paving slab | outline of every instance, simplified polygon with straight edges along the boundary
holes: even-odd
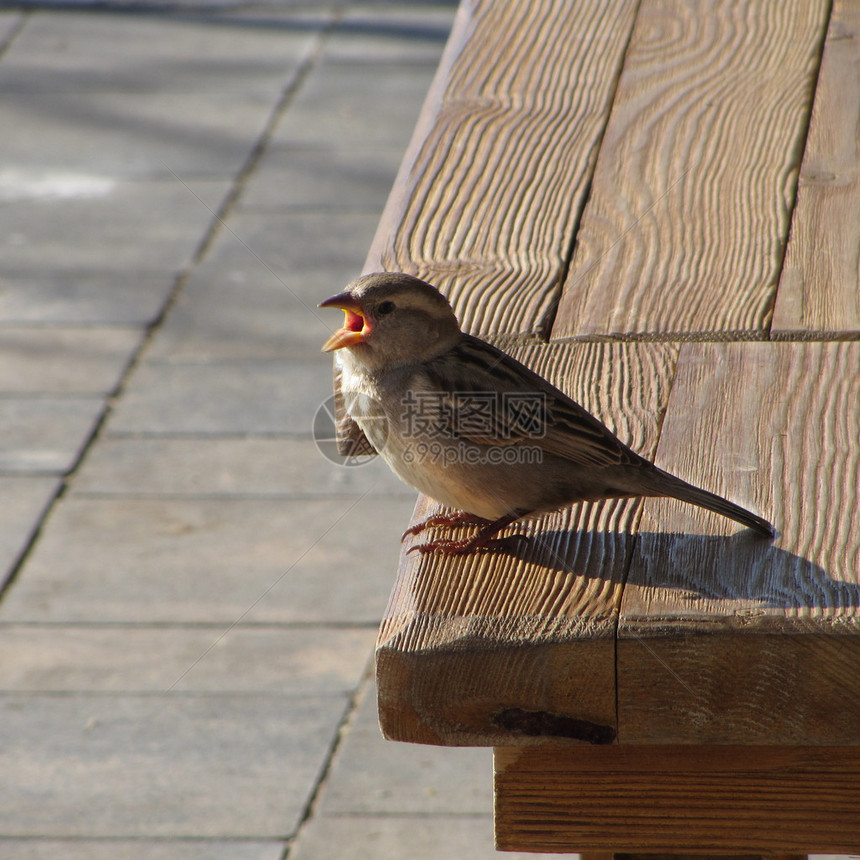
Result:
[[[178,365],[144,362],[134,371],[127,389],[108,422],[109,431],[154,434],[288,434],[310,437],[315,412],[331,394],[331,359],[318,353],[313,361],[294,362],[276,361],[265,363]]]
[[[38,527],[43,515],[55,496],[59,488],[59,479],[55,477],[0,477],[0,582],[5,582]]]
[[[189,837],[263,839],[282,838],[296,829],[347,704],[345,696],[127,696],[61,696],[5,694],[0,697],[0,831],[5,836],[140,838]]]
[[[326,766],[354,691],[362,686],[415,497],[377,462],[359,469],[334,466],[318,453],[311,438],[312,415],[331,394],[330,359],[318,347],[340,320],[314,306],[359,273],[382,207],[433,74],[455,3],[189,2],[176,7],[147,1],[102,8],[0,12],[0,41],[24,24],[0,59],[0,118],[4,156],[0,175],[0,424],[0,469],[65,471],[76,456],[104,400],[187,267],[191,275],[117,399],[113,414],[51,514],[0,607],[0,857],[150,860],[280,859]],[[346,798],[364,785],[385,819],[436,817],[458,855],[478,856],[463,824],[488,826],[489,765],[483,750],[473,759],[436,750],[385,751],[369,709],[347,737],[336,764],[345,782],[328,781],[330,799],[295,850],[328,833],[327,821],[356,822]],[[14,563],[58,487],[57,476],[0,477],[0,562]],[[201,265],[193,256],[238,173],[306,59],[315,63],[302,83]],[[360,830],[342,832],[351,843],[323,842],[329,858],[344,856],[364,839]],[[401,858],[414,840],[394,828],[384,842]],[[335,7],[346,7],[323,37]]]
[[[86,839],[64,840],[35,838],[22,840],[0,838],[0,855],[6,860],[119,860],[215,860],[282,860],[285,845],[278,842],[209,841],[167,840],[150,841],[130,840],[98,840]]]
[[[370,150],[350,150],[322,152],[312,149],[278,147],[267,149],[245,188],[239,202],[239,208],[261,211],[282,212],[286,209],[302,208],[309,210],[325,209],[340,212],[352,210],[382,212],[403,156],[402,149],[395,147],[381,147]]]
[[[130,327],[77,326],[59,327],[33,327],[8,325],[0,327],[0,394],[35,394],[89,395],[110,393],[115,389],[131,357],[143,338],[143,330]]]
[[[295,211],[286,206],[279,212],[244,210],[240,207],[221,228],[204,261],[213,267],[217,264],[232,270],[243,271],[242,265],[253,261],[255,272],[272,272],[291,290],[310,300],[317,296],[317,290],[327,286],[333,273],[353,270],[357,259],[363,261],[377,225],[379,214],[374,208],[362,211]],[[253,178],[247,187],[254,187]]]
[[[383,739],[378,724],[375,686],[370,685],[333,760],[331,772],[318,806],[320,814],[326,816],[340,815],[488,815],[493,810],[492,750],[488,748],[451,748],[395,743]]]
[[[326,44],[325,57],[326,62],[365,63],[431,63],[435,68],[447,39],[459,0],[444,2],[410,4],[406,3],[387,3],[383,6],[370,3],[361,3],[347,8]]]
[[[105,407],[103,398],[58,398],[54,397],[36,398],[0,397],[0,473],[63,474],[71,469],[94,430]]]
[[[14,272],[5,267],[0,277],[0,325],[12,323],[129,325],[147,326],[156,320],[175,284],[176,275],[170,272],[156,273],[133,271],[106,272],[94,270],[51,268],[58,262],[46,260],[43,267],[32,267]]]
[[[380,860],[450,860],[455,857],[476,860],[556,860],[560,855],[508,853],[501,854],[495,851],[493,844],[493,819],[491,814],[453,816],[401,815],[395,816],[369,815],[340,817],[327,815],[315,818],[304,827],[289,856],[293,860]]]
[[[0,101],[0,126],[3,130],[4,169],[79,174],[120,179],[171,178],[171,170],[187,180],[232,176],[239,170],[269,121],[276,102],[264,94],[235,92],[177,93],[83,92],[6,93]],[[183,221],[177,218],[172,223],[180,229]]]
[[[342,322],[342,313],[317,311],[316,305],[329,295],[340,292],[345,284],[361,273],[360,263],[354,261],[352,266],[334,274],[327,280],[328,293],[321,289],[309,300],[303,299],[299,290],[307,292],[300,284],[295,291],[291,286],[294,276],[289,281],[254,271],[258,264],[251,263],[243,274],[235,270],[219,272],[210,277],[213,267],[197,268],[192,281],[182,293],[168,320],[159,331],[148,352],[148,359],[154,363],[191,363],[293,360],[304,361],[318,358],[323,343]]]
[[[359,683],[372,653],[376,632],[370,625],[363,629],[344,629],[320,627],[296,629],[103,627],[81,627],[0,625],[0,653],[6,655],[0,665],[0,690],[19,692],[137,692],[256,693],[311,695],[352,691]]]
[[[26,268],[44,272],[46,259],[53,261],[57,270],[66,271],[78,268],[106,272],[177,272],[189,263],[228,189],[229,181],[181,181],[174,178],[144,181],[107,181],[106,185],[89,186],[81,193],[66,193],[69,177],[66,173],[54,174],[36,172],[20,181],[34,183],[33,197],[0,204],[0,230],[3,265],[13,271]],[[44,192],[45,182],[51,181],[52,175],[62,186],[55,196]]]
[[[414,127],[436,69],[436,63],[381,63],[374,65],[363,63],[328,63],[323,60],[310,75],[273,135],[272,145],[317,147],[324,151],[369,150],[375,148],[405,148],[411,138]]]
[[[95,14],[91,11],[40,12],[33,15],[7,51],[0,66],[0,93],[79,92],[83,91],[164,92],[259,92],[275,97],[308,54],[331,15],[324,8],[315,14],[309,11],[290,20],[270,20],[266,26],[252,19],[244,20],[240,9],[230,17],[202,12],[196,15],[144,14]]]
[[[121,438],[103,437],[90,453],[74,480],[71,491],[76,495],[122,495],[170,497],[272,497],[276,498],[357,497],[367,493],[374,503],[381,495],[390,498],[402,496],[405,502],[415,499],[415,492],[398,480],[379,457],[363,460],[360,465],[340,465],[322,454],[313,440],[289,438],[215,438],[202,440],[198,438]],[[335,457],[334,451],[325,448],[326,456]]]
[[[320,358],[320,346],[341,321],[337,313],[318,310],[319,302],[342,289],[347,282],[358,276],[378,220],[378,213],[310,213],[288,212],[276,213],[242,212],[229,219],[226,228],[222,228],[204,263],[196,267],[152,345],[148,358],[154,361],[188,362]]]
[[[254,500],[91,499],[68,497],[53,511],[49,523],[0,608],[0,620],[37,622],[224,623],[379,623],[396,571],[402,531],[408,526],[413,504],[412,499]],[[20,530],[32,529],[32,521],[25,519]]]
[[[74,171],[55,170],[48,168],[33,169],[13,167],[4,167],[0,172],[0,203],[4,204],[17,203],[21,201],[37,201],[54,202],[67,199],[86,200],[107,198],[117,185],[113,179],[93,173]]]
[[[0,13],[0,49],[4,48],[17,31],[21,24],[24,16],[18,12],[4,11]]]

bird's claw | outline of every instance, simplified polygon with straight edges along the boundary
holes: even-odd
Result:
[[[470,525],[487,526],[490,521],[462,511],[452,512],[453,513],[432,515],[407,529],[402,535],[401,542],[408,537],[416,535],[431,527],[440,526],[454,527]]]
[[[446,555],[458,555],[467,554],[473,551],[512,551],[531,539],[528,535],[518,533],[513,535],[481,541],[475,538],[459,540],[439,539],[410,547],[406,554],[417,552],[423,555],[431,553],[438,553]]]

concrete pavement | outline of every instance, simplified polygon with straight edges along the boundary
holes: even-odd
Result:
[[[223,2],[37,3],[0,12],[0,567],[5,580],[0,617],[0,858],[255,860],[346,858],[492,858],[490,752],[389,745],[379,737],[370,671],[375,633],[394,575],[399,545],[415,497],[375,463],[358,469],[334,465],[319,454],[311,437],[312,416],[330,392],[330,363],[318,347],[337,319],[317,317],[315,304],[357,275],[446,39],[455,8],[453,2],[376,3]]]

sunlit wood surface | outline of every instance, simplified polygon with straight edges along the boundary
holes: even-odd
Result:
[[[505,747],[498,791],[517,784],[517,748],[574,744],[821,747],[824,771],[839,760],[824,750],[860,746],[860,55],[860,3],[843,0],[682,0],[600,3],[593,0],[512,4],[475,0],[464,4],[368,258],[367,270],[405,270],[435,283],[450,297],[465,329],[498,343],[561,387],[659,466],[766,516],[779,532],[772,544],[710,513],[671,500],[644,500],[576,506],[509,529],[532,536],[519,550],[452,557],[410,554],[408,538],[376,650],[380,716],[384,734],[399,741]],[[519,818],[497,817],[500,842],[519,851],[540,843],[540,796],[516,808]],[[431,500],[419,499],[415,521],[436,510]],[[802,854],[805,846],[785,838],[777,850]]]

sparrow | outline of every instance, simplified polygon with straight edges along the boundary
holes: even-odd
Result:
[[[434,286],[404,273],[376,273],[357,278],[342,292],[320,303],[320,308],[337,308],[345,312],[344,324],[323,344],[323,352],[337,352],[342,399],[347,415],[400,480],[455,511],[433,517],[409,529],[403,538],[435,525],[475,525],[481,527],[471,539],[441,539],[417,545],[411,551],[459,554],[505,546],[510,539],[495,539],[499,531],[517,520],[579,502],[634,497],[674,497],[732,519],[768,538],[775,535],[768,521],[732,502],[686,482],[659,468],[623,444],[606,426],[561,391],[499,348],[463,332],[447,299]]]

